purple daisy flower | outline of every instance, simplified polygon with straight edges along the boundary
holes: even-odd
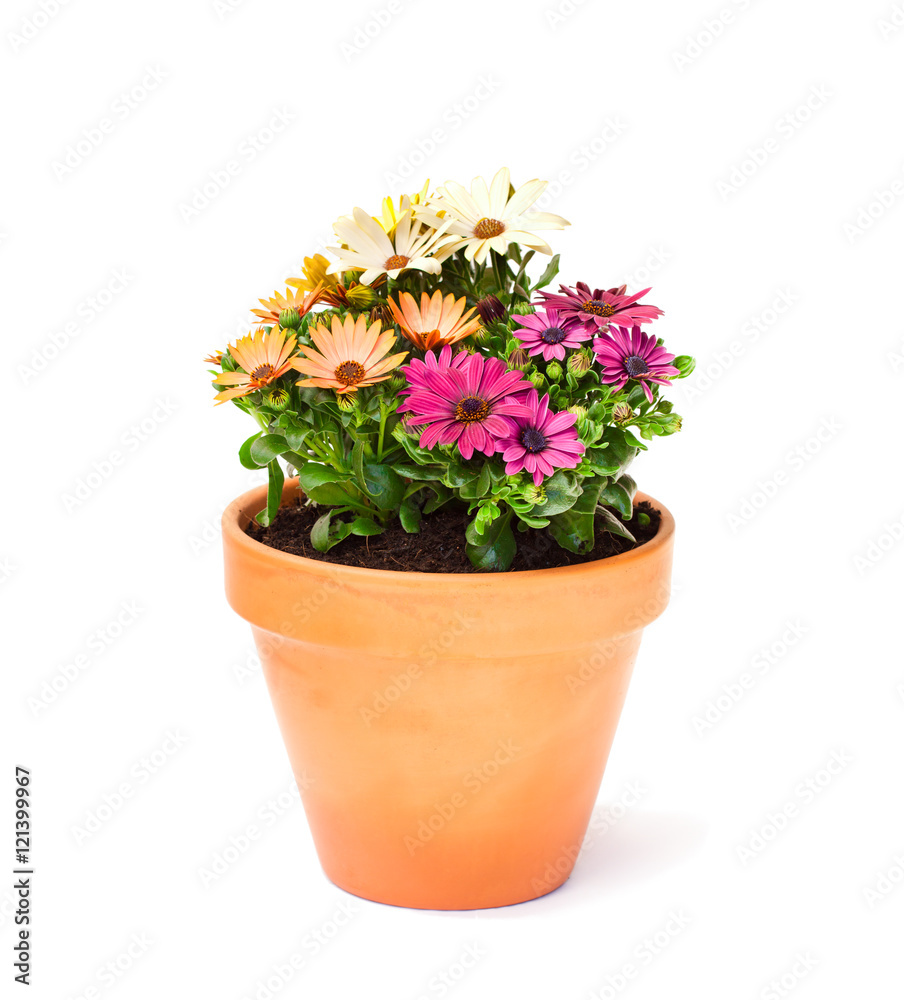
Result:
[[[420,447],[428,449],[440,444],[457,443],[461,455],[469,460],[476,450],[490,456],[502,448],[499,440],[510,435],[512,428],[512,418],[529,415],[529,407],[511,398],[512,393],[531,387],[519,371],[509,371],[500,359],[461,352],[447,366],[427,364],[410,372],[416,363],[403,367],[412,388],[408,397],[399,407],[397,411],[412,411],[407,421],[412,425],[428,424],[420,437]],[[464,361],[459,361],[460,354],[466,354]]]
[[[593,349],[602,368],[602,381],[621,389],[630,378],[638,381],[649,401],[653,400],[652,392],[648,383],[652,382],[663,385],[670,385],[669,378],[679,374],[679,370],[669,363],[676,357],[657,344],[656,338],[641,331],[640,327],[635,325],[632,330],[622,327],[613,327],[604,335],[593,340]]]
[[[526,398],[530,415],[514,419],[512,433],[502,441],[503,460],[507,462],[505,470],[508,476],[524,470],[532,474],[535,485],[540,485],[544,477],[552,475],[556,468],[575,468],[579,463],[586,447],[579,441],[575,424],[578,418],[570,412],[550,413],[548,393],[540,400],[536,389],[532,389]]]
[[[625,295],[625,286],[606,290],[600,289],[591,290],[585,282],[578,282],[573,289],[560,284],[560,294],[540,292],[545,301],[546,308],[555,308],[563,319],[575,319],[583,324],[606,331],[613,322],[624,326],[648,323],[662,314],[662,310],[652,305],[638,305],[638,300],[652,289],[647,288],[633,295]]]
[[[565,349],[578,347],[592,335],[592,331],[573,317],[567,317],[550,308],[527,315],[514,315],[514,320],[523,328],[514,332],[522,347],[531,355],[542,354],[545,361],[554,359],[565,360]]]

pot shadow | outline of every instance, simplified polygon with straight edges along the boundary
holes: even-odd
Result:
[[[545,896],[508,906],[469,911],[427,911],[460,918],[507,919],[541,916],[600,901],[646,881],[686,861],[701,849],[709,827],[697,817],[685,813],[638,810],[631,813],[605,833],[594,834],[592,829],[570,877],[563,885]]]

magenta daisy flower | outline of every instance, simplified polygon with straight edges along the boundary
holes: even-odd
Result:
[[[530,415],[515,418],[511,434],[501,442],[506,474],[511,475],[524,470],[532,474],[535,485],[540,485],[544,477],[552,475],[556,468],[574,468],[579,464],[586,447],[579,441],[575,425],[577,418],[574,414],[566,412],[550,413],[548,393],[540,400],[536,389],[532,389],[525,399]]]
[[[516,315],[512,318],[523,328],[515,331],[515,335],[524,349],[531,355],[542,354],[545,361],[554,359],[565,360],[565,349],[578,347],[592,335],[592,331],[572,317],[565,317],[555,310],[550,308],[526,316]]]
[[[501,449],[500,440],[510,435],[513,426],[512,418],[529,415],[530,411],[526,405],[511,398],[512,393],[531,387],[519,371],[509,371],[500,359],[461,352],[447,366],[426,364],[410,373],[414,362],[402,369],[412,387],[409,396],[398,408],[398,412],[411,411],[408,421],[411,425],[429,424],[421,433],[420,446],[424,448],[456,443],[462,456],[469,460],[476,450],[490,456]],[[459,361],[460,354],[467,354],[463,361]]]
[[[408,394],[418,388],[426,388],[426,374],[430,372],[436,372],[450,367],[459,368],[466,363],[471,354],[465,350],[460,350],[453,356],[451,345],[445,345],[438,354],[434,350],[430,350],[425,353],[423,361],[415,358],[408,364],[401,369],[405,374],[409,386],[403,389],[400,394]]]
[[[573,289],[560,284],[560,294],[540,292],[547,308],[555,308],[562,319],[574,319],[586,325],[604,330],[609,328],[610,323],[626,326],[648,323],[662,314],[662,310],[654,306],[637,304],[639,299],[652,289],[647,288],[633,295],[625,295],[625,286],[606,290],[600,289],[592,290],[585,282],[578,282]]]
[[[602,381],[621,389],[629,379],[638,380],[649,402],[653,400],[652,392],[648,383],[652,382],[663,385],[670,385],[669,378],[679,374],[679,370],[669,363],[676,357],[657,344],[656,338],[641,331],[640,327],[635,325],[632,330],[622,327],[613,327],[604,335],[593,340],[593,349],[602,368]]]

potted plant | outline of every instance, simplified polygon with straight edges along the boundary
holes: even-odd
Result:
[[[375,217],[359,208],[335,223],[334,259],[305,257],[303,274],[255,311],[257,329],[210,357],[217,402],[230,401],[254,418],[259,428],[238,450],[243,466],[267,471],[269,483],[238,498],[223,514],[226,590],[231,606],[251,624],[269,690],[323,867],[333,883],[362,897],[410,907],[463,910],[521,902],[552,891],[570,875],[597,795],[643,629],[668,603],[674,524],[664,505],[638,492],[628,467],[650,439],[675,433],[682,423],[659,390],[692,371],[693,359],[671,355],[650,329],[662,311],[645,300],[650,289],[596,288],[581,282],[549,292],[560,262],[540,234],[569,225],[560,216],[532,210],[546,183],[533,179],[515,190],[505,168],[493,178],[384,201]],[[536,253],[552,257],[542,274],[531,278]]]

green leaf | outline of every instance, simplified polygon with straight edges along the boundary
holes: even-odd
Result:
[[[401,503],[405,492],[405,485],[401,477],[389,465],[373,463],[364,463],[362,467],[363,473],[363,482],[365,490],[379,509],[387,511],[396,509]]]
[[[541,529],[546,527],[550,524],[550,520],[547,518],[535,517],[529,514],[522,513],[518,512],[517,515],[519,519],[523,524],[532,528]]]
[[[537,505],[530,512],[532,516],[544,518],[559,514],[571,508],[581,495],[582,488],[576,477],[559,469],[555,474],[543,483],[547,498],[543,504]]]
[[[533,287],[533,291],[545,287],[557,276],[559,269],[560,254],[555,254],[549,264]]]
[[[339,482],[348,477],[346,473],[341,473],[329,466],[319,464],[312,462],[307,462],[303,469],[299,469],[299,486],[307,495],[311,489],[324,484]]]
[[[321,486],[313,487],[304,490],[305,494],[316,503],[334,506],[348,505],[356,509],[366,511],[370,509],[363,497],[350,479],[342,483],[325,483]]]
[[[491,472],[489,462],[484,462],[477,480],[476,487],[478,498],[486,496],[490,489],[491,485]]]
[[[402,504],[399,511],[399,516],[403,529],[408,533],[416,533],[420,532],[421,510],[410,496]]]
[[[685,355],[675,357],[672,364],[679,369],[680,374],[676,378],[683,378],[688,376],[694,371],[696,363],[694,357]]]
[[[258,513],[256,520],[264,526],[271,524],[278,512],[282,498],[282,491],[284,483],[284,472],[276,459],[268,464],[268,482],[267,505],[265,509]]]
[[[365,478],[364,465],[365,449],[363,441],[359,439],[355,441],[352,452],[352,466],[355,472],[355,476],[357,480],[358,486],[366,492],[368,492]]]
[[[312,527],[310,535],[312,544],[315,549],[320,552],[327,552],[331,546],[330,537],[330,525],[331,517],[333,512],[329,510],[319,518]]]
[[[350,528],[351,534],[362,536],[378,535],[385,531],[383,527],[371,519],[364,517],[357,517],[351,523]]]
[[[508,510],[505,514],[495,519],[484,534],[478,534],[475,524],[476,519],[469,524],[466,530],[466,552],[471,562],[477,569],[491,571],[502,571],[509,568],[516,553],[517,545],[511,526],[512,511]]]
[[[602,506],[598,508],[598,515],[603,522],[602,527],[608,532],[622,537],[632,542],[636,541],[635,537],[615,515],[605,507]]]
[[[594,517],[603,483],[591,481],[585,483],[582,493],[574,505],[564,513],[553,516],[550,520],[549,532],[562,548],[580,554],[586,554],[593,549],[595,541],[595,530]]]
[[[305,441],[311,429],[300,424],[294,421],[290,421],[285,428],[285,435],[290,449],[296,452],[300,451],[304,446]]]
[[[624,488],[633,502],[635,496],[637,491],[637,483],[629,474],[624,474],[618,478],[618,484]]]
[[[436,464],[420,465],[415,463],[393,462],[389,466],[402,477],[418,481],[435,481],[441,479],[445,472],[445,467]]]
[[[263,467],[269,463],[258,463],[252,457],[250,451],[252,444],[260,438],[263,432],[258,432],[246,440],[241,446],[239,450],[239,458],[242,465],[247,469],[256,470]]]
[[[612,482],[603,489],[599,498],[599,503],[610,506],[615,508],[624,520],[630,520],[633,512],[633,507],[631,497],[625,488],[617,482]]]
[[[249,452],[252,460],[258,463],[260,467],[267,465],[284,452],[291,450],[285,437],[280,434],[264,434],[250,444]]]

